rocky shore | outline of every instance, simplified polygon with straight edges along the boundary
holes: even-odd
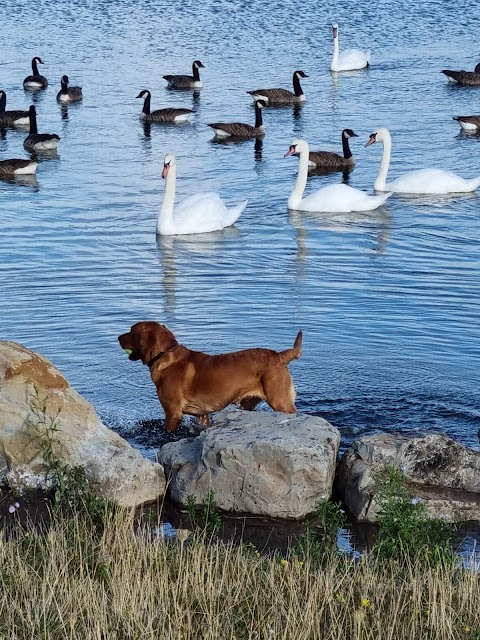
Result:
[[[166,444],[158,451],[157,462],[149,461],[100,421],[91,405],[71,387],[60,372],[47,359],[14,342],[0,341],[0,481],[17,488],[48,488],[45,471],[50,447],[65,464],[82,467],[97,480],[100,494],[125,506],[134,506],[162,499],[165,494],[175,503],[183,504],[189,494],[202,503],[212,491],[217,505],[222,510],[298,520],[313,512],[317,501],[335,496],[342,500],[355,522],[375,522],[378,512],[376,500],[376,473],[387,464],[401,469],[407,482],[432,515],[451,521],[480,521],[480,453],[439,434],[426,434],[421,437],[407,437],[401,434],[379,434],[362,438],[352,444],[338,461],[340,434],[337,428],[321,418],[300,414],[296,416],[267,412],[254,412],[226,409],[216,414],[212,426],[197,436]]]

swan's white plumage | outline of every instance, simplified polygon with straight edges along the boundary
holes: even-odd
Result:
[[[350,49],[339,52],[338,25],[334,24],[333,26],[334,36],[334,47],[330,69],[333,71],[347,71],[363,69],[370,64],[371,50],[364,51],[357,49]]]
[[[295,140],[286,155],[292,155],[297,152],[299,156],[299,170],[296,184],[288,200],[288,209],[316,212],[346,213],[356,211],[371,211],[376,209],[384,203],[390,194],[379,195],[373,196],[344,184],[327,185],[302,199],[307,180],[309,151],[308,143],[303,140]]]
[[[392,143],[390,133],[387,128],[380,128],[371,135],[368,145],[377,142],[383,142],[382,160],[378,176],[374,186],[375,190],[418,195],[427,194],[445,195],[451,193],[463,193],[472,192],[480,186],[480,176],[467,180],[450,171],[433,168],[424,169],[408,172],[391,182],[386,181],[389,168]]]
[[[174,155],[168,154],[165,157],[164,173],[166,181],[164,198],[157,222],[157,233],[161,235],[182,235],[218,231],[235,223],[247,205],[247,200],[234,207],[228,208],[218,194],[214,192],[209,192],[191,195],[174,206],[176,171],[176,161]]]

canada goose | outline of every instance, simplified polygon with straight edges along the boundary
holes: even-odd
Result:
[[[162,77],[168,82],[168,88],[177,89],[193,89],[200,88],[204,85],[200,82],[199,68],[204,68],[204,65],[199,60],[195,60],[192,65],[192,76],[186,75],[167,75]]]
[[[345,50],[340,53],[339,51],[338,24],[333,24],[332,26],[334,42],[334,49],[330,69],[335,72],[355,70],[359,70],[369,66],[371,53],[371,50],[364,51],[357,49],[353,49]]]
[[[19,159],[7,159],[5,160],[0,160],[0,178],[12,178],[16,176],[27,175],[35,175],[39,163],[35,160]]]
[[[297,180],[294,188],[288,200],[288,208],[294,210],[300,210],[314,212],[329,212],[346,213],[354,211],[371,211],[382,205],[391,194],[386,194],[379,196],[371,196],[362,191],[343,184],[333,184],[319,189],[302,199],[307,180],[309,149],[308,143],[304,140],[294,140],[284,157],[299,154],[299,167]]]
[[[49,150],[53,150],[57,148],[58,142],[61,138],[56,134],[38,134],[37,130],[36,111],[35,106],[31,105],[29,110],[30,126],[30,133],[24,141],[24,148],[29,152]]]
[[[349,145],[349,138],[359,136],[351,129],[344,129],[342,132],[342,137],[343,157],[336,153],[328,151],[309,151],[309,167],[312,168],[336,170],[342,170],[354,168],[355,160],[351,152]]]
[[[29,76],[24,79],[23,84],[24,89],[36,90],[39,89],[44,89],[48,86],[48,82],[45,76],[39,74],[37,64],[44,64],[41,59],[37,56],[32,59],[32,69],[33,75]]]
[[[83,98],[82,88],[78,86],[68,87],[69,79],[67,75],[63,75],[61,79],[61,90],[57,94],[56,99],[60,102],[74,102],[82,100]]]
[[[5,126],[13,126],[20,125],[29,124],[29,112],[27,111],[14,110],[6,111],[6,94],[4,90],[0,90],[0,125]]]
[[[463,86],[480,86],[480,62],[475,67],[473,72],[461,70],[462,71],[442,70],[442,73],[446,75],[449,81],[449,82],[456,83]]]
[[[183,122],[187,121],[193,112],[192,110],[184,108],[167,108],[156,110],[152,112],[150,111],[151,97],[151,92],[147,90],[143,90],[135,97],[144,99],[144,105],[140,117],[144,122],[175,123]]]
[[[461,127],[464,131],[473,132],[480,132],[480,115],[478,116],[457,116],[452,118],[457,121],[458,121]]]
[[[216,137],[221,138],[235,137],[254,138],[263,137],[265,134],[265,129],[263,125],[262,114],[262,109],[266,106],[266,102],[263,100],[255,100],[255,125],[253,126],[248,124],[238,123],[218,123],[208,124],[214,131]]]
[[[304,102],[306,98],[301,87],[300,82],[300,78],[308,78],[307,74],[300,70],[298,70],[293,73],[293,84],[294,92],[282,88],[264,89],[259,89],[252,91],[247,91],[253,98],[255,100],[265,100],[269,105],[278,104],[291,104]]]
[[[174,207],[176,180],[176,159],[174,155],[166,154],[164,161],[164,166],[161,177],[165,179],[165,189],[164,196],[157,222],[157,235],[179,235],[209,232],[217,231],[234,224],[247,205],[247,200],[232,208],[228,208],[217,193],[199,193],[186,198]]]
[[[453,172],[437,169],[425,169],[408,172],[390,183],[386,183],[389,167],[392,143],[390,133],[387,128],[380,128],[371,134],[365,146],[369,146],[377,142],[383,142],[383,153],[379,173],[374,185],[375,191],[383,191],[414,194],[443,194],[472,192],[480,186],[480,176],[469,180],[464,179]]]

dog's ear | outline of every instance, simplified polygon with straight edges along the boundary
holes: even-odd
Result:
[[[172,332],[167,329],[164,325],[154,322],[138,323],[132,327],[131,335],[136,349],[140,354],[143,364],[148,364],[152,359],[161,354],[164,353],[178,344]]]

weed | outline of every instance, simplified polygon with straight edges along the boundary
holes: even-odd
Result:
[[[380,513],[377,519],[380,532],[380,537],[373,550],[381,557],[399,559],[406,557],[438,564],[455,562],[455,555],[453,545],[453,539],[456,527],[442,519],[430,517],[422,500],[415,497],[412,489],[407,486],[402,471],[392,466],[386,465],[374,478],[378,489],[377,498],[380,508]]]
[[[58,437],[60,430],[59,411],[50,416],[48,410],[49,395],[42,399],[39,395],[36,386],[29,402],[30,409],[35,418],[34,420],[30,419],[27,424],[33,429],[36,434],[39,445],[39,449],[45,464],[45,484],[52,488],[54,511],[64,514],[81,511],[90,518],[92,523],[100,526],[107,512],[112,509],[113,505],[99,495],[98,484],[96,480],[87,474],[83,467],[70,465],[62,460],[58,452],[63,447]]]
[[[191,494],[186,496],[185,505],[190,521],[192,528],[196,529],[211,535],[216,533],[219,529],[221,525],[221,519],[217,504],[216,504],[213,491],[210,490],[204,503],[198,504],[195,497]]]

